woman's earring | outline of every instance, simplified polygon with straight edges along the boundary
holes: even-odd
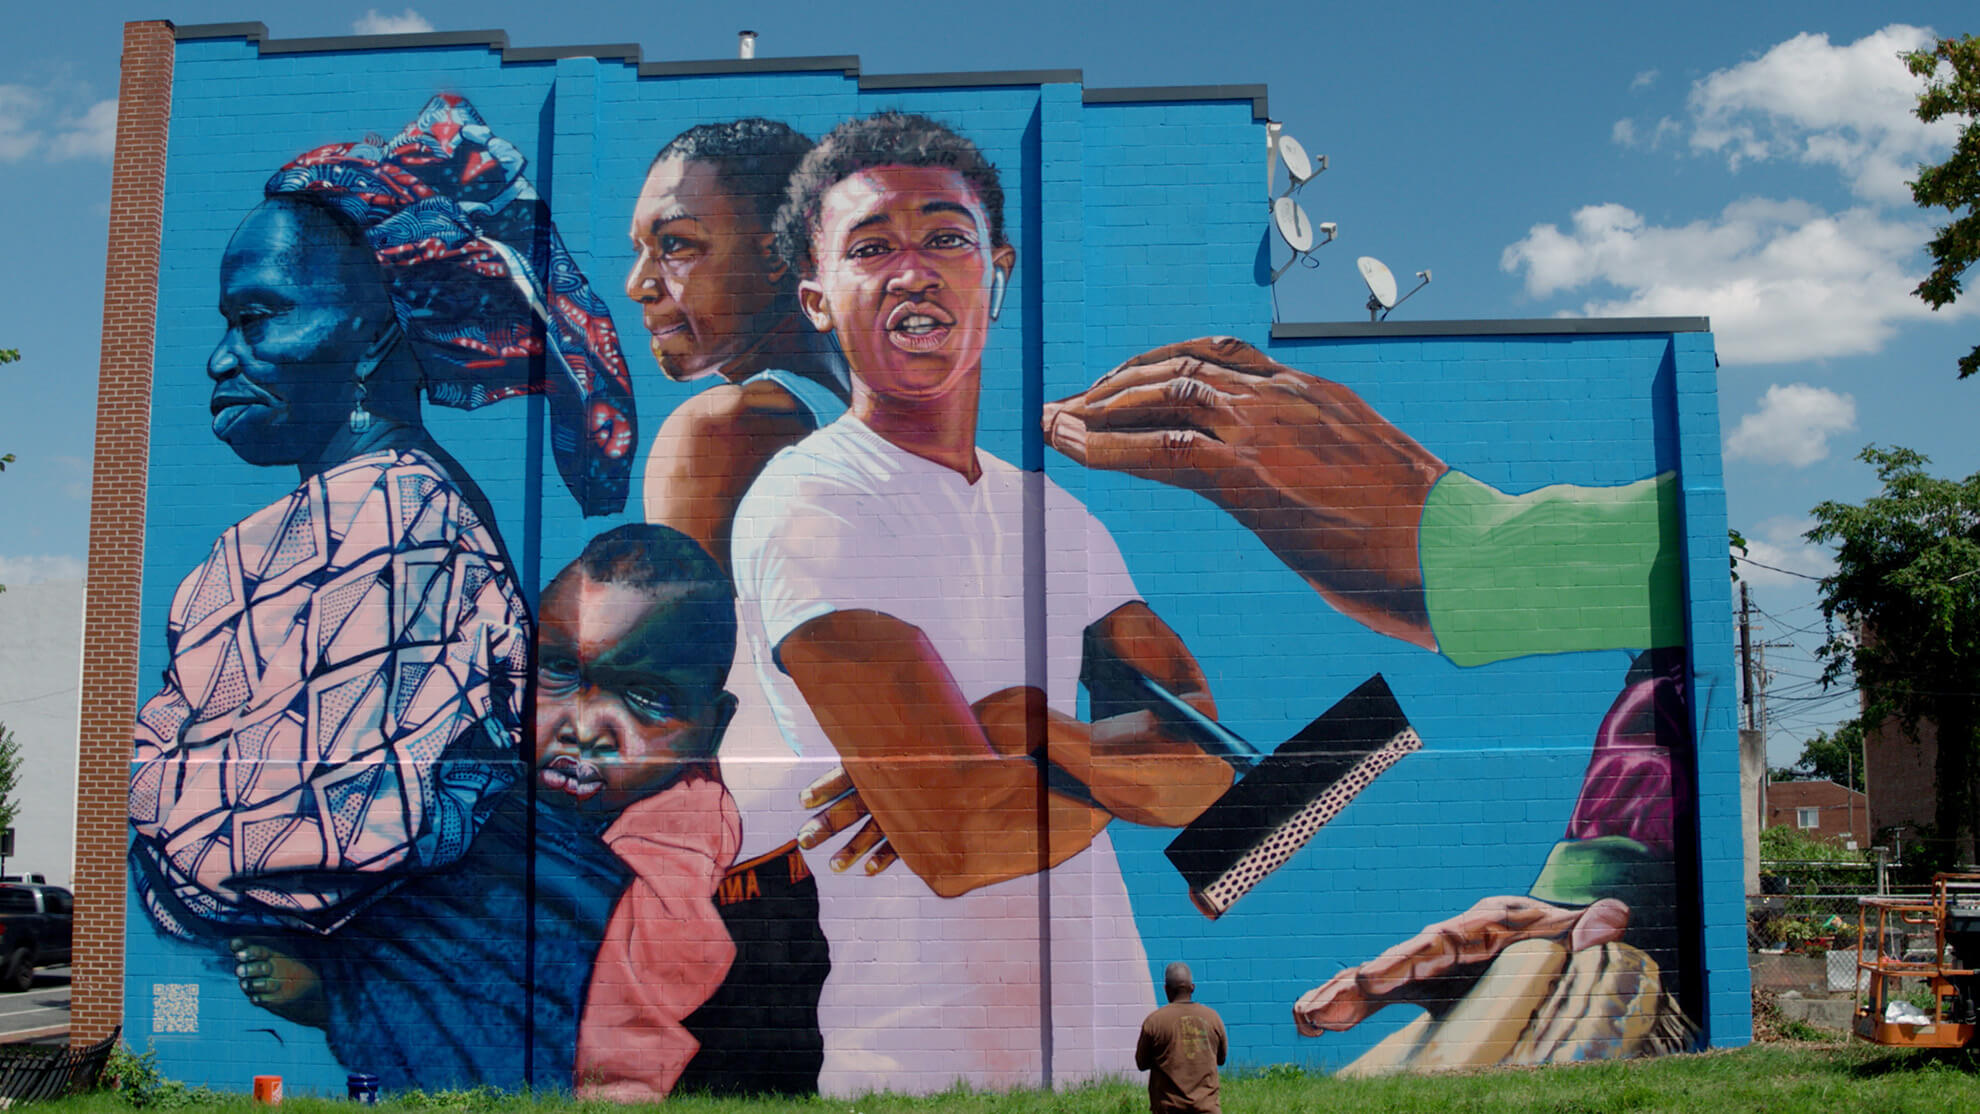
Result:
[[[368,396],[367,381],[382,365],[403,338],[403,331],[395,321],[389,326],[388,330],[373,342],[370,350],[359,360],[355,376],[356,385],[354,405],[349,417],[349,428],[353,434],[362,434],[370,428],[373,416],[366,406]]]
[[[356,384],[355,403],[349,417],[350,431],[354,434],[361,434],[367,431],[371,424],[372,416],[365,406],[367,398],[367,388],[364,379],[360,378]]]
[[[989,316],[991,321],[996,321],[1000,316],[1008,285],[1008,272],[1002,268],[993,268],[990,296],[991,298]]]

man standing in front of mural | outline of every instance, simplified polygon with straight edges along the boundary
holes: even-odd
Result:
[[[1149,1072],[1148,1088],[1151,1114],[1221,1114],[1219,1068],[1226,1060],[1228,1048],[1226,1029],[1215,1011],[1193,1000],[1194,984],[1190,968],[1183,962],[1172,962],[1165,969],[1164,986],[1168,1004],[1144,1019],[1135,1054],[1137,1068]]]
[[[812,324],[836,337],[853,371],[851,412],[772,460],[736,515],[734,554],[742,612],[782,728],[806,761],[774,810],[744,823],[806,823],[796,798],[808,779],[841,761],[905,867],[868,877],[821,876],[821,916],[835,954],[819,1013],[827,1043],[822,1092],[1037,1084],[1050,1060],[1054,1082],[1128,1071],[1127,1049],[1150,1002],[1145,958],[1106,827],[1115,816],[1152,825],[1187,823],[1230,785],[1231,769],[1142,710],[1090,725],[1073,717],[1082,635],[1209,716],[1216,715],[1204,676],[1181,641],[1138,597],[1107,531],[1050,481],[1037,482],[975,444],[984,347],[1017,259],[1004,234],[997,173],[971,142],[925,117],[890,113],[840,124],[803,162],[778,221],[779,247],[803,276],[799,298]],[[1061,554],[1044,572],[1051,601],[1043,662],[1027,662],[1024,517],[1027,498],[1040,498],[1048,528],[1087,539],[1083,554]],[[1046,884],[1053,915],[1095,925],[1093,933],[1054,937],[1048,974],[1036,940]],[[1085,788],[1040,794],[1037,752],[1049,737],[1051,760]],[[1040,1048],[1041,985],[1050,977],[1055,1018],[1050,1049]],[[880,838],[874,826],[855,832],[837,858],[856,857]],[[829,809],[800,835],[812,847],[830,833],[837,815]]]
[[[1674,478],[1668,474],[1611,489],[1557,485],[1511,496],[1450,468],[1343,385],[1296,370],[1233,338],[1205,338],[1162,347],[1127,361],[1080,394],[1046,405],[1042,421],[1048,443],[1077,462],[1192,490],[1228,512],[1337,609],[1372,629],[1441,653],[1459,665],[1479,665],[1529,654],[1627,648],[1644,650],[1604,719],[1568,830],[1526,897],[1492,897],[1302,995],[1293,1012],[1306,1035],[1349,1029],[1391,1002],[1423,1002],[1433,1015],[1385,1042],[1356,1065],[1367,1070],[1647,1054],[1688,1047],[1693,1030],[1659,979],[1674,958],[1675,862],[1682,830],[1673,803],[1691,796],[1685,772],[1691,730],[1684,696],[1683,619]],[[1508,1003],[1525,1003],[1526,1018],[1479,1039]],[[1641,948],[1621,943],[1633,923]]]

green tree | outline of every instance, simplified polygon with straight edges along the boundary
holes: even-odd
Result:
[[[1851,720],[1839,725],[1833,734],[1819,731],[1805,742],[1801,754],[1792,766],[1770,770],[1770,780],[1825,779],[1858,791],[1864,790],[1863,747],[1865,730],[1860,720]]]
[[[1825,617],[1842,620],[1837,633],[1820,648],[1825,686],[1852,675],[1865,697],[1865,724],[1895,716],[1913,736],[1922,720],[1936,723],[1938,739],[1935,814],[1940,840],[1926,852],[1942,862],[1972,861],[1976,791],[1976,733],[1980,733],[1980,542],[1980,472],[1958,481],[1927,474],[1928,457],[1909,449],[1871,445],[1858,458],[1875,467],[1882,489],[1860,504],[1828,501],[1812,509],[1816,525],[1805,536],[1809,541],[1836,547],[1836,571],[1820,583],[1821,604]]]
[[[1944,208],[1952,218],[1927,245],[1935,266],[1913,292],[1936,310],[1950,304],[1961,295],[1963,275],[1980,259],[1980,39],[1970,34],[1957,39],[1943,37],[1930,48],[1905,55],[1910,72],[1928,81],[1913,111],[1922,122],[1931,123],[1946,117],[1964,121],[1951,156],[1939,164],[1921,166],[1911,189],[1917,205],[1929,209]],[[1980,344],[1958,361],[1961,379],[1980,372]]]
[[[20,766],[20,751],[12,732],[0,723],[0,831],[13,826],[18,810],[18,803],[14,797]]]
[[[19,352],[15,349],[0,349],[0,367],[20,360]],[[0,454],[0,471],[4,471],[6,465],[13,462],[15,458],[13,454]]]
[[[20,358],[18,350],[14,349],[0,349],[0,366],[15,362]],[[4,472],[6,465],[13,462],[15,458],[12,453],[0,454],[0,472]],[[0,584],[0,592],[5,592],[5,585]]]

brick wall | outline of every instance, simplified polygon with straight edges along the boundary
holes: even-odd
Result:
[[[100,1039],[122,1021],[126,814],[131,725],[135,716],[141,585],[150,436],[151,395],[167,141],[172,103],[174,35],[169,21],[143,21],[125,25],[108,244],[91,510],[82,711],[79,730],[72,1040],[82,1044]]]
[[[1866,734],[1864,745],[1864,780],[1870,800],[1869,809],[1872,832],[1878,832],[1890,826],[1914,829],[1903,833],[1906,839],[1915,834],[1916,826],[1934,824],[1936,812],[1936,769],[1937,747],[1936,723],[1922,720],[1915,732],[1907,730],[1899,720],[1887,719]]]
[[[1770,783],[1767,788],[1768,827],[1785,826],[1809,834],[1838,840],[1853,839],[1859,848],[1869,848],[1871,827],[1869,799],[1864,794],[1826,780]],[[1802,825],[1800,812],[1805,809],[1817,809],[1817,824],[1812,828]]]

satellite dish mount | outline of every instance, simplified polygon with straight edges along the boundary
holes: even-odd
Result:
[[[1322,154],[1316,163],[1294,137],[1283,135],[1281,123],[1267,122],[1268,155],[1267,182],[1268,205],[1273,225],[1293,254],[1289,260],[1272,272],[1270,280],[1273,284],[1297,262],[1313,268],[1319,264],[1312,257],[1312,252],[1337,238],[1337,225],[1332,221],[1322,222],[1316,227],[1292,196],[1328,168],[1328,157]],[[1277,169],[1282,163],[1287,170],[1287,185],[1283,192],[1273,195]]]
[[[1370,293],[1366,306],[1370,313],[1371,322],[1384,321],[1391,311],[1430,283],[1433,274],[1427,269],[1414,273],[1421,280],[1416,287],[1398,297],[1398,288],[1394,275],[1386,265],[1374,257],[1364,256],[1357,259],[1356,265]]]

